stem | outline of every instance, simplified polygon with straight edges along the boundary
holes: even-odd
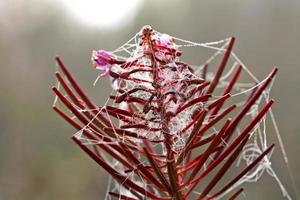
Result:
[[[170,180],[171,186],[172,191],[174,196],[173,197],[177,200],[181,200],[183,195],[182,196],[181,191],[179,187],[179,183],[177,170],[175,165],[176,165],[174,154],[172,150],[172,137],[169,132],[169,128],[168,130],[170,120],[170,116],[166,117],[166,110],[164,104],[164,97],[163,99],[164,94],[161,93],[161,87],[159,83],[160,83],[159,76],[158,72],[159,72],[157,64],[158,64],[158,62],[155,57],[153,49],[153,45],[151,39],[151,34],[149,33],[145,33],[145,38],[144,39],[145,43],[149,46],[150,52],[150,57],[152,64],[153,86],[155,90],[158,93],[156,94],[158,101],[158,110],[160,110],[160,116],[162,123],[162,134],[164,135],[165,139],[164,143],[167,151],[167,170],[168,176]]]

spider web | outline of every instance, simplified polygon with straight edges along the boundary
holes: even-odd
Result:
[[[251,132],[251,139],[244,148],[239,157],[236,167],[240,167],[244,165],[248,165],[267,148],[267,119],[269,117],[278,140],[284,161],[288,164],[288,160],[272,109],[268,114],[263,119]],[[221,78],[217,90],[221,90],[229,84],[229,78],[234,72],[237,66],[241,65],[245,73],[243,74],[245,82],[238,82],[235,84],[231,94],[232,99],[239,108],[243,106],[247,98],[258,86],[262,84],[265,80],[260,81],[238,57],[234,52],[231,52],[230,61],[226,71]],[[200,65],[192,65],[195,71],[194,74],[200,78],[203,68],[207,65],[213,65],[220,57],[225,50],[230,38],[212,42],[198,43],[173,37],[177,48],[184,52],[188,49],[197,49],[205,54]],[[250,171],[233,186],[217,198],[221,199],[230,192],[234,190],[242,184],[248,182],[257,182],[260,177],[265,173],[273,177],[278,184],[283,196],[287,199],[292,199],[274,170],[271,165],[271,154],[264,157],[262,161],[256,166],[254,170]],[[130,60],[140,56],[139,41],[138,32],[134,37],[118,48],[110,52],[115,57],[121,60]],[[105,113],[111,124],[116,124],[106,110],[107,105],[117,106],[112,100],[108,99],[100,109],[96,109],[97,113],[93,119],[79,131],[73,134],[86,145],[94,145],[103,143],[108,144],[101,139],[93,140],[87,138],[83,135],[83,131],[89,131],[98,132],[88,125],[101,113]],[[246,118],[252,119],[258,114],[260,106],[269,101],[273,81],[270,86],[266,89],[247,114]],[[106,199],[112,199],[108,192],[110,191],[134,197],[132,192],[110,177],[108,182]],[[135,173],[135,169],[127,172],[127,178],[132,180],[147,189],[147,184],[142,177]],[[100,155],[116,169],[123,170],[118,161],[112,158]],[[179,137],[175,146],[180,149],[185,143],[186,138]],[[127,140],[126,136],[121,136],[114,131],[116,138],[112,143],[118,143],[119,140]],[[214,74],[212,69],[209,66],[206,79],[209,81],[212,80]],[[113,82],[113,88],[111,95],[115,95],[119,82]],[[87,112],[96,110],[85,109],[81,109],[75,105],[79,112]],[[128,88],[133,88],[136,86],[133,82],[128,84]],[[240,134],[240,128],[236,128],[235,134]],[[147,94],[139,91],[138,95],[142,96]],[[213,96],[211,102],[221,96]],[[94,85],[96,85],[100,75],[95,80]],[[153,140],[160,139],[160,136],[156,136]],[[54,105],[57,104],[57,96],[54,101]],[[146,134],[147,129],[144,136],[149,138],[150,136]],[[140,143],[138,139],[132,142]],[[126,108],[126,104],[119,105]],[[132,116],[133,120],[139,116]],[[145,65],[148,60],[143,60]],[[215,131],[219,127],[213,127]],[[120,120],[119,125],[123,125]],[[157,144],[158,148],[162,148]],[[191,110],[195,109],[192,106]],[[150,113],[146,115],[152,115]]]

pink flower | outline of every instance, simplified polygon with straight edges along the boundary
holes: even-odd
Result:
[[[111,64],[112,56],[107,52],[103,50],[99,50],[97,51],[93,51],[92,58],[93,63],[93,67],[102,71],[103,71],[103,74],[100,76],[108,76],[112,66]]]
[[[162,34],[157,41],[157,45],[168,48],[172,49],[170,48],[172,48],[174,43],[173,42],[173,38],[170,36],[166,34]]]

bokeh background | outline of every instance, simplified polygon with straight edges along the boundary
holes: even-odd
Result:
[[[94,88],[92,84],[97,75],[90,65],[91,50],[104,49],[113,50],[133,36],[143,25],[148,24],[161,32],[165,32],[178,37],[199,42],[214,41],[236,35],[237,40],[234,50],[261,80],[274,65],[279,66],[279,73],[271,94],[277,101],[273,108],[288,156],[290,169],[285,165],[278,147],[272,157],[273,167],[293,198],[297,199],[295,191],[300,188],[299,161],[300,145],[300,123],[299,119],[300,107],[300,52],[299,48],[300,24],[300,0],[294,0],[256,0],[246,1],[232,0],[222,1],[212,0],[208,1],[176,0],[105,0],[64,0],[0,0],[0,173],[0,200],[42,200],[65,199],[80,200],[84,199],[99,200],[103,199],[106,191],[107,175],[69,139],[74,130],[51,110],[54,97],[50,88],[55,84],[54,73],[56,69],[54,59],[55,55],[60,55],[71,68],[81,85],[90,92],[96,102],[103,102],[110,90],[109,81],[103,81]],[[265,175],[258,183],[247,184],[246,198],[241,195],[241,199],[283,199],[279,188],[273,179]],[[268,135],[270,142],[278,143],[273,130]],[[292,174],[294,181],[288,176]]]

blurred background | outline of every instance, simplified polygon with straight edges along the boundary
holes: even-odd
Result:
[[[229,0],[225,1],[167,0],[105,0],[0,0],[0,143],[0,200],[42,200],[65,199],[79,200],[84,199],[103,199],[106,191],[107,175],[71,141],[70,136],[76,131],[52,111],[53,95],[50,88],[55,84],[54,73],[56,69],[54,58],[59,54],[69,66],[79,82],[93,97],[100,105],[105,100],[110,91],[109,80],[103,81],[95,87],[91,86],[97,75],[90,65],[91,51],[99,49],[113,50],[128,40],[144,25],[149,24],[155,29],[181,38],[199,42],[215,41],[234,35],[237,39],[234,50],[249,68],[262,80],[275,64],[280,68],[271,95],[277,101],[273,108],[289,159],[290,170],[285,165],[278,144],[272,158],[273,167],[293,198],[297,199],[295,193],[300,187],[300,176],[297,170],[300,166],[300,125],[299,121],[300,105],[300,60],[299,40],[300,32],[300,1],[296,0],[257,0],[247,1]],[[279,187],[271,177],[265,176],[256,184],[246,184],[246,198],[241,195],[240,199],[283,199]],[[269,142],[278,143],[273,130],[268,133]],[[289,171],[295,181],[293,190],[293,182],[289,177]]]

